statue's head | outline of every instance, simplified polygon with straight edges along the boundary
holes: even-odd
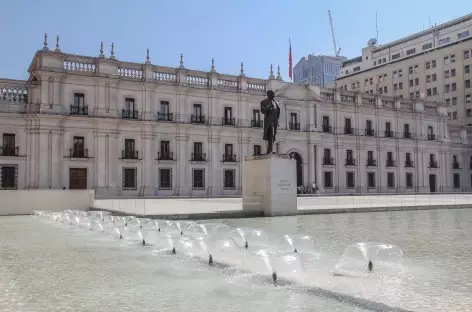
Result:
[[[275,92],[272,90],[268,90],[266,94],[267,94],[268,98],[271,99],[275,98]]]

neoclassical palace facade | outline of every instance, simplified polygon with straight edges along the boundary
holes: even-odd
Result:
[[[45,47],[36,53],[30,66],[28,81],[0,79],[0,134],[3,140],[0,152],[1,189],[95,189],[98,196],[220,196],[241,194],[242,186],[241,175],[244,158],[266,150],[262,135],[262,118],[259,104],[268,89],[274,90],[281,105],[280,125],[277,140],[277,153],[293,155],[297,163],[297,184],[305,185],[317,184],[321,193],[402,193],[467,191],[471,189],[471,155],[466,128],[448,128],[446,106],[442,103],[403,99],[287,83],[271,71],[268,80],[245,77],[242,63],[240,76],[218,74],[213,62],[208,73],[185,68],[182,56],[178,69],[152,65],[148,54],[143,64],[118,61],[114,55],[91,57],[68,54]]]

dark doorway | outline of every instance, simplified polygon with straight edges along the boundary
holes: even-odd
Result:
[[[296,160],[296,166],[297,182],[297,186],[303,186],[303,162],[301,157],[298,153],[294,152],[289,155],[294,159]]]
[[[434,174],[430,174],[429,177],[429,183],[430,193],[435,193],[436,191],[436,175]]]
[[[87,168],[70,168],[69,171],[69,189],[87,189]]]

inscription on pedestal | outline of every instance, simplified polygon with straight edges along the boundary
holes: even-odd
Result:
[[[283,192],[288,192],[291,185],[289,181],[290,180],[283,179],[285,180],[279,180],[278,184],[277,184],[280,191]]]

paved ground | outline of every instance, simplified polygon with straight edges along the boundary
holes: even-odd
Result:
[[[472,194],[437,194],[433,195],[385,195],[363,196],[332,196],[298,197],[298,214],[304,214],[329,213],[360,212],[394,210],[408,210],[469,207],[472,203]],[[209,199],[195,198],[186,198],[164,199],[152,198],[150,199],[123,199],[95,200],[94,208],[100,210],[107,210],[119,213],[163,217],[197,217],[205,218],[226,216],[231,217],[241,217],[245,216],[242,210],[242,198],[213,198]]]

